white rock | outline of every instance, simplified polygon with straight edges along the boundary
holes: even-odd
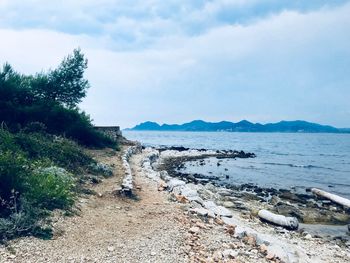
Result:
[[[215,215],[227,217],[232,217],[232,213],[226,208],[222,206],[218,206],[212,201],[205,201],[204,203],[204,207],[213,212]]]
[[[239,223],[236,219],[223,216],[222,218],[221,216],[221,218],[226,225],[238,225]]]
[[[207,216],[209,212],[210,211],[204,208],[194,208],[196,209],[192,209],[191,211],[199,215],[200,216]]]
[[[199,232],[200,231],[199,227],[191,227],[189,230],[189,232],[194,234]]]
[[[235,204],[233,202],[229,201],[225,201],[224,203],[223,201],[223,206],[227,208],[231,208],[235,207]]]
[[[168,181],[168,188],[171,192],[172,191],[174,187],[186,185],[186,182],[176,178],[174,178]]]
[[[238,256],[238,251],[236,251],[232,249],[227,249],[223,251],[222,254],[225,258],[234,258]]]
[[[189,199],[189,197],[199,197],[197,191],[192,189],[186,185],[181,189],[181,195],[182,195]]]

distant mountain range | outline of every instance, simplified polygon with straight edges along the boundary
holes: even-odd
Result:
[[[149,121],[139,124],[132,128],[126,130],[141,131],[207,131],[246,132],[286,132],[317,133],[350,133],[350,129],[339,129],[331,126],[318,124],[300,120],[292,121],[282,121],[275,123],[262,124],[258,123],[253,123],[246,120],[241,121],[236,123],[227,121],[215,122],[208,122],[201,120],[195,120],[189,123],[179,124],[167,124],[159,125],[158,123]]]

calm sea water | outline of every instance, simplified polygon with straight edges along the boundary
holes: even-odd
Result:
[[[308,187],[316,187],[350,198],[350,134],[315,134],[293,133],[239,133],[217,132],[147,132],[125,131],[124,136],[131,140],[136,140],[147,146],[182,146],[192,148],[223,149],[242,150],[255,153],[258,157],[251,159],[223,160],[220,166],[217,166],[218,159],[210,159],[205,166],[197,166],[187,165],[187,171],[192,172],[198,172],[204,174],[219,175],[223,182],[232,184],[252,183],[264,187],[271,187],[287,189],[294,188],[302,190]]]

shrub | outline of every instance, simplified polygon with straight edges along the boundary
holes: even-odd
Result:
[[[75,181],[72,174],[68,173],[65,169],[53,166],[53,167],[44,168],[38,169],[34,171],[32,176],[28,177],[27,181],[28,185],[28,189],[25,195],[26,199],[32,204],[41,208],[52,210],[55,209],[66,209],[70,208],[73,204],[76,197],[75,190]]]
[[[1,184],[0,191],[0,216],[3,215],[5,216],[11,213],[10,209],[12,201],[13,202],[17,200],[11,200],[11,198],[15,192],[21,193],[25,191],[26,186],[25,182],[26,178],[30,172],[28,168],[28,160],[24,158],[22,154],[18,153],[14,153],[10,151],[0,152],[0,180]]]
[[[113,175],[113,168],[110,166],[106,164],[100,162],[98,163],[94,163],[89,166],[90,170],[92,173],[101,174],[105,176],[105,177],[109,177]]]
[[[22,151],[26,152],[30,159],[48,159],[56,165],[65,168],[71,172],[81,172],[82,168],[86,167],[92,163],[93,159],[88,155],[84,151],[81,147],[72,141],[65,138],[49,135],[48,134],[32,133],[27,134],[25,133],[19,133],[14,136],[15,143],[19,146]]]
[[[50,227],[47,227],[49,223],[47,219],[49,214],[45,210],[35,207],[31,204],[27,202],[24,198],[21,198],[18,206],[12,206],[12,213],[7,217],[0,217],[0,243],[18,236],[31,235],[40,237],[44,238],[48,238],[52,236],[52,231]]]

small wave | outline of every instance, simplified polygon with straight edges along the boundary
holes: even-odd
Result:
[[[346,187],[350,187],[350,184],[342,183],[330,183],[330,185],[335,186],[341,186]]]
[[[268,152],[273,155],[284,156],[306,156],[305,154],[297,153],[285,153],[273,151]]]
[[[264,162],[266,163],[262,163],[268,165],[286,166],[287,166],[295,168],[299,168],[314,169],[312,168],[321,169],[334,170],[334,169],[326,167],[311,165],[292,164],[286,163],[280,163],[268,162]]]
[[[319,156],[332,157],[339,157],[340,158],[347,157],[350,155],[344,154],[329,154],[331,153],[326,154],[320,153]]]

